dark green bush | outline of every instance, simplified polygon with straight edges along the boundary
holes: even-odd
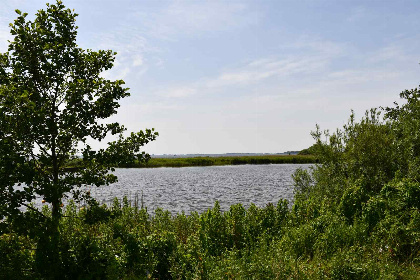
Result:
[[[33,275],[33,260],[31,252],[34,248],[34,244],[30,239],[14,234],[4,234],[0,236],[0,279],[32,279]]]

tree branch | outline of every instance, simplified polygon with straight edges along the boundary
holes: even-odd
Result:
[[[33,211],[47,219],[48,219],[50,218],[46,216],[41,212],[37,209],[23,202],[21,202],[21,204],[29,209],[33,210]]]

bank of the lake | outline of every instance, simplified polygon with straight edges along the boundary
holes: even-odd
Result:
[[[152,158],[146,163],[142,162],[138,162],[128,165],[121,166],[119,167],[140,168],[172,167],[206,166],[216,166],[233,165],[256,164],[301,164],[316,163],[317,161],[316,157],[309,155],[264,155],[262,156],[234,156],[212,157],[203,157],[181,158]]]

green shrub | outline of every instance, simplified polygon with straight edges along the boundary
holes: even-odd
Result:
[[[32,251],[35,247],[33,243],[30,239],[14,234],[4,234],[0,236],[0,279],[33,279],[33,273],[32,268],[33,264]]]

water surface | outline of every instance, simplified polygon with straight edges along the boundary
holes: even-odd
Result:
[[[202,212],[213,206],[216,200],[219,201],[222,210],[228,210],[231,204],[241,203],[246,207],[253,203],[259,206],[264,206],[268,203],[276,203],[281,199],[286,199],[290,201],[293,199],[293,188],[291,175],[298,168],[309,168],[310,164],[278,164],[276,165],[248,165],[226,166],[169,168],[125,169],[116,169],[115,174],[120,178],[118,182],[107,187],[91,188],[92,195],[102,203],[111,204],[115,196],[120,198],[127,196],[129,200],[133,201],[138,198],[139,204],[143,201],[144,206],[153,211],[158,207],[168,210],[174,214],[183,211],[188,214],[193,211]]]

